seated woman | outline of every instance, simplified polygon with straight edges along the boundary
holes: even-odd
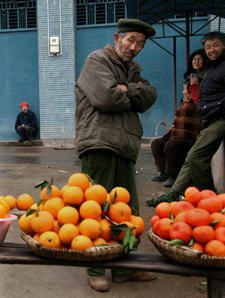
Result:
[[[199,87],[200,83],[207,73],[207,69],[206,65],[207,57],[204,49],[200,49],[193,52],[190,57],[187,71],[184,75],[185,80],[183,84],[183,93],[184,97],[181,100],[180,107],[175,116],[171,129],[161,138],[154,139],[151,144],[151,148],[156,165],[160,174],[150,179],[153,181],[164,182],[164,187],[171,187],[175,180],[185,160],[187,153],[194,143],[200,131],[200,119],[196,107],[198,101]]]
[[[196,138],[200,131],[200,119],[196,108],[196,104],[193,100],[190,90],[190,79],[186,79],[183,84],[183,97],[181,100],[180,108],[177,112],[173,121],[172,128],[161,138],[154,139],[151,143],[151,148],[152,152],[155,162],[157,168],[160,173],[159,175],[152,178],[151,180],[160,182],[165,181],[163,185],[166,187],[171,187],[173,184],[185,160],[187,153],[194,143]]]

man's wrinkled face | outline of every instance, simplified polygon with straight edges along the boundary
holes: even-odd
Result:
[[[216,38],[212,40],[207,40],[204,45],[205,50],[206,54],[209,59],[214,60],[218,58],[225,48],[225,47],[222,43],[222,41],[218,38]]]
[[[117,33],[115,33],[114,37],[115,45],[115,49],[120,59],[124,62],[128,62],[132,60],[143,48],[145,44],[146,38],[144,34],[143,33],[135,32],[127,32],[123,38]]]
[[[23,105],[21,108],[24,114],[27,114],[29,107],[27,105]]]

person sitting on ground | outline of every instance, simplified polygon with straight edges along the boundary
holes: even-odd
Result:
[[[207,57],[210,59],[209,64],[209,70],[200,85],[199,95],[199,99],[197,107],[201,120],[201,131],[195,143],[188,153],[184,164],[180,171],[178,176],[170,191],[159,196],[147,199],[145,203],[149,206],[156,206],[163,201],[170,202],[179,200],[179,196],[184,194],[185,190],[190,186],[194,186],[200,190],[208,189],[216,192],[211,171],[211,162],[212,158],[218,149],[225,136],[225,33],[214,31],[205,35],[201,41],[204,47]]]
[[[34,138],[37,132],[37,122],[35,113],[30,110],[29,109],[29,104],[26,102],[22,102],[20,106],[22,111],[17,116],[15,127],[16,132],[20,135],[21,138],[18,141],[19,144],[21,144],[27,140],[29,143],[33,143]]]
[[[166,187],[171,187],[173,184],[185,160],[187,153],[194,143],[196,138],[200,131],[200,118],[196,106],[197,102],[194,102],[190,91],[190,79],[186,79],[183,84],[183,97],[181,100],[180,108],[176,113],[175,117],[173,121],[172,127],[162,138],[158,138],[154,139],[151,143],[151,149],[157,168],[160,173],[159,175],[152,178],[151,180],[154,181],[161,182],[165,181],[163,185]]]

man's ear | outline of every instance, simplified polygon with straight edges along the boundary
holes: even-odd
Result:
[[[120,37],[118,33],[115,33],[114,36],[114,42],[116,46],[118,42]]]

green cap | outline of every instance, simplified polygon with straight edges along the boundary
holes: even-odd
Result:
[[[137,19],[121,19],[117,22],[118,32],[118,33],[127,32],[138,32],[143,33],[146,37],[147,38],[153,37],[156,33],[153,27],[147,23],[139,20]]]

